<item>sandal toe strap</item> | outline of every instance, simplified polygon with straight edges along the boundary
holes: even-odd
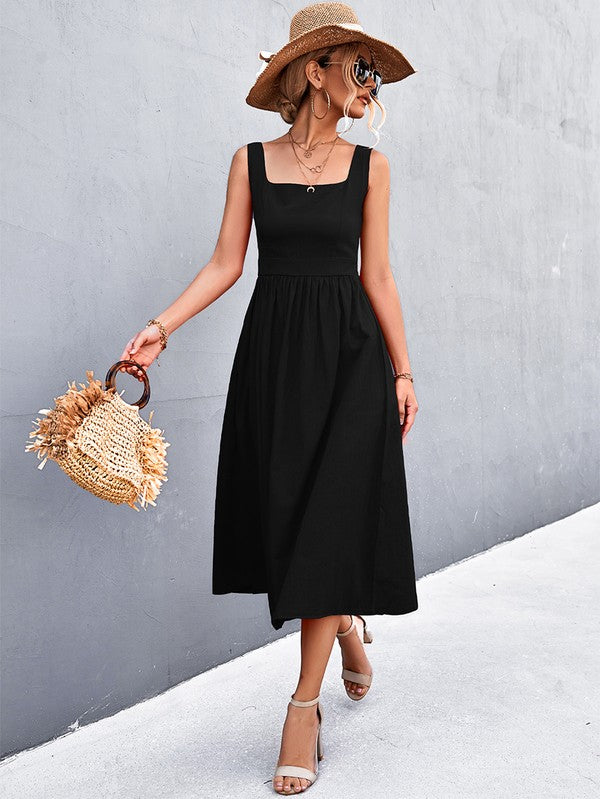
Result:
[[[345,668],[342,671],[342,679],[344,679],[352,682],[356,682],[362,685],[371,686],[372,675],[369,675],[355,672]]]
[[[307,779],[314,783],[316,777],[316,773],[306,768],[290,765],[284,765],[277,767],[274,777],[297,777]]]

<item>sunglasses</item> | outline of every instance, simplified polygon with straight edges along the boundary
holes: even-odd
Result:
[[[373,97],[377,96],[382,84],[382,75],[375,69],[371,69],[370,65],[364,57],[360,57],[353,63],[353,75],[356,81],[361,87],[365,85],[370,75],[375,83],[375,87],[371,88],[370,92]],[[332,64],[341,64],[345,62],[337,61],[329,61],[326,55],[321,66],[326,67]]]

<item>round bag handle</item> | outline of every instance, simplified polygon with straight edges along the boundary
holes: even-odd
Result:
[[[150,388],[149,381],[146,370],[143,366],[132,359],[121,360],[112,365],[107,372],[105,379],[105,391],[115,386],[115,375],[122,365],[134,365],[140,369],[142,373],[144,384],[144,391],[141,398],[136,402],[131,404],[141,409],[147,404],[150,398]]]

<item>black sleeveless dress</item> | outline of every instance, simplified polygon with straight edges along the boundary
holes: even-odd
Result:
[[[418,608],[399,413],[391,363],[379,323],[359,277],[357,256],[371,148],[357,144],[346,181],[316,185],[313,193],[300,183],[272,183],[267,180],[262,142],[248,143],[248,165],[259,254],[257,279],[246,311],[230,375],[220,442],[215,503],[212,593],[267,593],[272,627],[279,630],[286,620],[341,614],[405,614]]]

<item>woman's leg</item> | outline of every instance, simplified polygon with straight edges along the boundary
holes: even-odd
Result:
[[[319,695],[323,678],[337,632],[340,626],[341,615],[333,615],[314,619],[301,619],[301,658],[300,675],[293,697],[300,701],[308,701]],[[291,764],[314,770],[314,751],[318,721],[315,706],[299,707],[289,704],[282,733],[280,755],[276,765]],[[287,794],[299,793],[311,784],[308,780],[296,777],[276,777],[273,783],[275,790],[280,793]]]

